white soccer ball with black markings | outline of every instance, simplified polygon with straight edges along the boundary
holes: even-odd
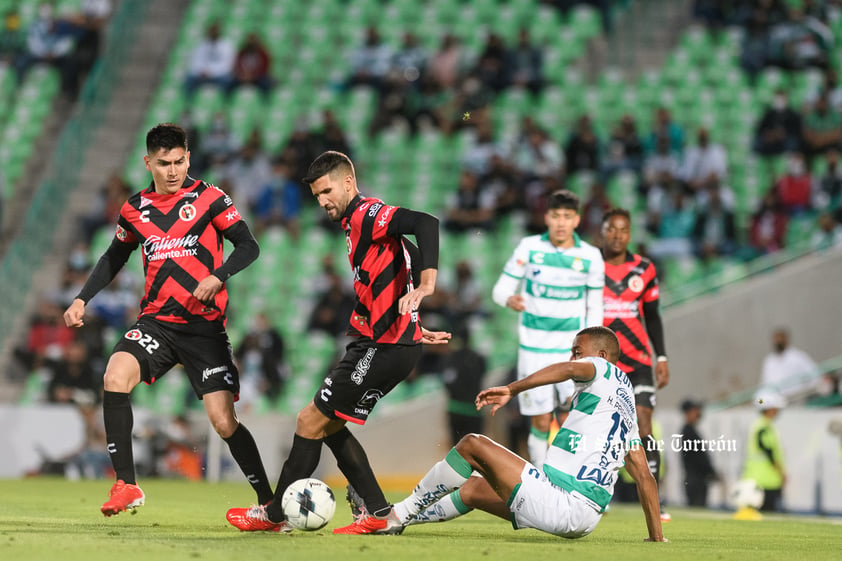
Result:
[[[336,510],[336,502],[333,492],[327,484],[315,478],[306,478],[293,482],[286,490],[282,498],[282,509],[288,523],[295,529],[306,531],[313,531],[321,529],[329,523]]]
[[[734,486],[732,494],[732,501],[737,508],[741,508],[748,507],[756,509],[760,507],[763,503],[765,494],[764,490],[758,486],[754,480],[746,479],[741,479]]]

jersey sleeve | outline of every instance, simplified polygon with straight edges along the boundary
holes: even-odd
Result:
[[[367,209],[362,217],[362,224],[364,229],[369,229],[372,241],[377,241],[389,237],[388,231],[395,212],[399,207],[387,205],[381,202],[375,202]]]
[[[211,191],[217,194],[217,198],[209,206],[210,213],[214,227],[220,231],[226,230],[235,224],[241,221],[242,217],[236,208],[231,197],[216,186],[210,186]]]
[[[656,270],[654,264],[650,263],[646,270],[647,275],[651,277],[648,282],[641,297],[642,301],[646,303],[657,301],[659,298],[659,284]]]
[[[138,244],[138,239],[134,233],[134,230],[128,217],[128,213],[133,210],[131,206],[127,202],[122,205],[115,232],[115,239],[123,243],[132,244]]]

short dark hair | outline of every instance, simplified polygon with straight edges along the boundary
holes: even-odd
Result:
[[[580,204],[579,196],[567,189],[562,189],[553,192],[548,196],[547,205],[547,210],[562,209],[568,209],[573,210],[578,213]]]
[[[602,219],[601,223],[604,224],[609,221],[616,216],[623,216],[631,225],[631,214],[627,209],[618,207],[614,207],[604,213]]]
[[[585,335],[595,340],[600,350],[605,350],[608,356],[607,360],[612,363],[616,363],[620,355],[620,346],[619,341],[614,331],[607,327],[603,326],[592,326],[581,330],[577,333],[577,337]]]
[[[182,127],[172,123],[162,123],[155,126],[149,130],[146,136],[146,143],[147,153],[151,154],[161,149],[170,150],[177,148],[183,148],[186,152],[188,149],[188,142],[186,133]]]
[[[326,151],[319,155],[310,165],[306,175],[302,180],[306,184],[311,184],[321,177],[325,175],[344,168],[344,171],[349,172],[353,175],[355,175],[353,164],[348,156],[343,153],[336,151]]]

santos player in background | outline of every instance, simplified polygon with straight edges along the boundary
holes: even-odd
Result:
[[[499,305],[520,312],[517,374],[519,380],[548,365],[568,359],[575,334],[584,327],[603,325],[604,261],[598,249],[582,240],[575,231],[580,221],[578,196],[567,190],[560,190],[549,194],[545,219],[548,230],[546,234],[524,237],[510,257],[493,289],[493,299]],[[554,385],[541,386],[519,394],[518,401],[521,414],[531,418],[530,433],[527,440],[530,459],[534,465],[540,467],[546,454],[553,413],[558,406],[564,406],[573,392],[573,382],[565,381]]]
[[[646,258],[628,251],[631,235],[631,215],[626,209],[614,208],[605,213],[602,220],[603,256],[605,261],[604,324],[616,333],[620,343],[620,355],[617,366],[627,374],[634,388],[635,400],[639,430],[652,476],[658,481],[660,469],[660,454],[652,436],[652,415],[656,402],[655,391],[667,385],[670,375],[665,348],[662,322],[659,311],[659,287],[655,265]],[[653,349],[655,370],[653,377]]]
[[[511,384],[482,391],[476,398],[477,409],[490,405],[492,414],[518,394],[533,388],[571,381],[575,386],[571,409],[548,451],[542,467],[535,466],[485,436],[475,434],[467,435],[421,479],[411,495],[395,506],[395,513],[403,525],[410,524],[426,511],[423,521],[444,521],[462,514],[452,503],[457,502],[466,509],[478,508],[511,522],[515,529],[532,528],[567,538],[578,538],[592,533],[609,504],[620,467],[624,465],[636,482],[648,532],[647,541],[666,541],[662,533],[657,487],[649,471],[638,433],[631,385],[627,377],[615,364],[619,354],[619,342],[610,329],[598,325],[581,330],[572,341],[571,361],[553,364]],[[471,476],[475,470],[483,477]]]
[[[153,178],[150,186],[133,196],[122,206],[115,236],[82,289],[63,316],[68,327],[82,327],[87,302],[114,279],[133,251],[141,246],[146,289],[137,321],[115,346],[105,371],[103,406],[107,447],[117,479],[100,511],[107,517],[144,504],[145,495],[136,483],[132,447],[133,418],[129,394],[140,381],[150,384],[181,362],[196,395],[202,400],[211,424],[228,445],[233,456],[262,503],[273,496],[254,438],[235,416],[234,404],[239,392],[239,379],[225,327],[228,298],[224,282],[258,258],[259,246],[228,195],[217,188],[187,175],[190,159],[185,131],[176,125],[167,123],[154,126],[147,134],[145,163]],[[232,242],[235,248],[224,263],[222,237]]]

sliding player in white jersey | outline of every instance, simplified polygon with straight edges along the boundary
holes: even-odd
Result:
[[[395,515],[406,526],[421,513],[435,511],[436,503],[447,502],[441,510],[453,512],[454,501],[469,508],[478,508],[512,522],[515,529],[534,528],[566,538],[580,538],[592,532],[609,504],[620,467],[624,465],[636,482],[648,530],[646,541],[663,541],[657,489],[638,435],[633,388],[626,375],[614,365],[619,355],[619,344],[615,334],[607,327],[597,326],[583,329],[573,340],[571,361],[553,364],[507,386],[489,388],[476,397],[477,409],[490,404],[492,414],[522,391],[571,379],[576,388],[570,413],[552,443],[541,470],[485,436],[475,434],[467,435],[425,475],[408,498],[394,506]],[[452,517],[431,517],[441,521],[458,516],[458,511]],[[483,477],[472,476],[474,470]]]
[[[549,194],[545,219],[548,229],[546,234],[524,237],[508,261],[493,290],[493,299],[497,304],[520,312],[517,374],[519,380],[548,365],[568,359],[574,335],[582,328],[603,324],[604,261],[599,249],[581,240],[575,232],[580,220],[578,197],[570,191],[562,190]],[[565,383],[532,389],[519,395],[518,402],[521,414],[531,418],[530,434],[527,440],[530,460],[540,468],[546,455],[553,410],[559,405],[564,406],[573,392],[573,383]]]

